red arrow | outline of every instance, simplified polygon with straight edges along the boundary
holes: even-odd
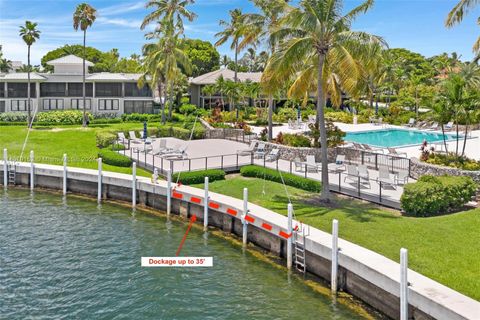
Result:
[[[187,229],[186,232],[183,237],[180,244],[178,249],[176,253],[176,256],[178,256],[182,248],[188,234],[193,224],[196,220],[196,215],[193,215],[190,219],[190,221]]]

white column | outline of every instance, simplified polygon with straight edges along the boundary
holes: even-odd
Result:
[[[292,264],[292,236],[293,226],[292,228],[293,220],[293,206],[290,202],[288,205],[288,217],[287,232],[289,236],[288,235],[287,244],[287,268],[291,270]]]
[[[167,215],[170,215],[171,211],[171,205],[172,185],[172,179],[171,172],[170,170],[166,170],[167,180]]]
[[[3,153],[4,167],[3,176],[4,174],[4,187],[6,188],[8,184],[8,163],[7,165],[8,156],[7,149],[5,148]]]
[[[408,320],[408,280],[407,276],[408,268],[408,250],[404,248],[401,248],[400,253],[400,320]]]
[[[136,206],[137,186],[136,167],[136,162],[133,162],[132,167],[132,207],[134,207]]]
[[[248,225],[246,220],[245,219],[245,218],[248,213],[248,188],[244,188],[243,191],[243,213],[241,219],[243,225],[242,236],[243,245],[246,246],[248,241]]]
[[[67,191],[67,156],[65,153],[63,156],[63,195],[66,195]]]
[[[209,193],[209,180],[208,175],[206,178],[205,176],[204,189],[204,230],[205,232],[208,228],[208,211]]]
[[[98,182],[97,199],[99,203],[101,201],[102,193],[102,158],[98,158]]]
[[[32,149],[30,152],[30,189],[33,190],[34,188],[34,152]]]
[[[336,294],[337,293],[338,263],[338,222],[335,218],[332,223],[332,241],[331,262],[331,288],[332,294]]]

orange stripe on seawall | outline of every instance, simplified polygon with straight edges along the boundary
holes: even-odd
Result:
[[[227,209],[227,213],[233,216],[236,216],[237,215],[237,211],[233,209],[229,208]]]
[[[291,236],[291,234],[289,234],[283,231],[280,231],[279,234],[280,236],[286,239],[290,238]]]
[[[267,230],[271,231],[272,230],[272,226],[266,223],[262,223],[262,227]]]
[[[201,199],[200,198],[194,197],[192,196],[190,199],[191,202],[199,204],[201,203]]]
[[[245,220],[251,223],[254,223],[255,220],[256,219],[250,216],[246,215],[245,218]]]
[[[210,202],[209,205],[209,207],[216,209],[217,209],[221,206],[219,204],[212,202]]]
[[[182,199],[183,198],[183,194],[175,192],[173,192],[173,197],[178,199]]]

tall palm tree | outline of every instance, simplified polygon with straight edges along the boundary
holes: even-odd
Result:
[[[23,40],[26,44],[28,49],[27,60],[27,67],[28,65],[27,74],[28,80],[27,95],[28,122],[27,124],[30,128],[32,123],[31,110],[31,89],[30,85],[31,81],[30,77],[31,71],[30,59],[31,47],[36,40],[40,38],[40,32],[37,28],[38,24],[30,21],[26,21],[24,26],[20,26],[20,30],[19,34]]]
[[[240,49],[239,45],[244,31],[243,17],[242,13],[240,9],[235,9],[230,11],[230,21],[228,22],[221,19],[219,23],[224,29],[224,30],[215,34],[215,37],[219,38],[215,44],[215,46],[219,46],[225,43],[230,39],[233,40],[231,44],[230,49],[234,50],[235,57],[234,58],[235,67],[234,74],[234,81],[237,82],[238,80],[237,74],[238,70],[238,54]]]
[[[226,86],[226,82],[222,75],[216,79],[215,83],[215,87],[217,92],[220,93],[222,108],[223,111],[225,105],[223,96],[224,96]]]
[[[212,103],[212,96],[216,93],[216,89],[214,85],[207,85],[202,88],[202,90],[203,94],[209,97],[209,104],[208,102],[209,109],[211,109]]]
[[[450,28],[461,22],[466,15],[467,15],[469,11],[474,9],[478,5],[480,4],[480,0],[460,0],[455,6],[449,13],[445,22],[445,25]],[[477,55],[480,54],[480,36],[476,41],[473,46],[473,50]],[[480,24],[480,16],[477,20],[477,24]]]
[[[151,0],[146,3],[146,8],[155,7],[154,11],[148,14],[144,19],[141,25],[142,30],[151,23],[156,23],[159,21],[169,22],[173,28],[183,31],[184,30],[183,21],[184,18],[191,22],[196,18],[196,14],[188,10],[187,6],[194,3],[194,0]]]
[[[86,3],[82,3],[77,6],[73,15],[73,27],[77,32],[79,28],[83,33],[83,56],[82,81],[83,85],[82,89],[83,103],[83,127],[86,127],[87,123],[86,110],[86,101],[85,78],[86,68],[85,64],[86,54],[86,33],[88,28],[91,27],[96,19],[97,12],[95,8]]]
[[[343,0],[301,0],[298,7],[289,11],[281,20],[280,26],[271,36],[283,40],[278,51],[273,54],[262,77],[263,81],[276,84],[285,82],[286,77],[295,79],[288,91],[289,96],[295,96],[299,98],[308,98],[308,92],[316,91],[317,103],[316,127],[319,131],[322,161],[322,200],[329,201],[331,197],[329,189],[328,175],[327,135],[324,112],[327,92],[333,104],[340,105],[343,91],[353,96],[359,96],[358,84],[361,77],[361,69],[355,56],[359,56],[373,43],[385,44],[381,38],[362,32],[350,31],[351,24],[358,15],[367,11],[373,6],[373,0],[368,0],[345,14],[342,13]]]

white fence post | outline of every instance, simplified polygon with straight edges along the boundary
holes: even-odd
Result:
[[[408,280],[407,276],[408,268],[408,250],[402,247],[400,250],[400,320],[408,320]]]
[[[34,152],[32,149],[30,152],[30,189],[33,190],[34,188]]]
[[[241,217],[242,225],[243,223],[243,228],[242,237],[243,245],[246,246],[248,241],[248,225],[246,220],[245,219],[246,216],[248,212],[248,188],[244,188],[243,191],[243,213]]]
[[[98,183],[97,198],[98,202],[100,202],[102,197],[102,158],[98,158]]]
[[[8,155],[6,147],[3,151],[4,167],[4,173],[3,171],[4,179],[4,187],[6,188],[8,185],[8,163],[7,165]]]
[[[136,205],[137,199],[136,201],[137,191],[137,182],[136,171],[137,165],[136,167],[136,162],[133,162],[132,167],[132,207],[135,207]]]
[[[293,227],[292,229],[293,219],[293,206],[290,202],[288,205],[288,217],[287,232],[288,236],[287,243],[287,268],[290,269],[292,268],[292,237]]]
[[[338,265],[338,220],[334,219],[332,223],[332,241],[331,262],[331,290],[332,294],[336,294],[337,293]]]
[[[66,195],[67,191],[67,156],[65,153],[63,156],[63,195]]]
[[[205,232],[208,228],[208,211],[209,193],[209,180],[208,175],[206,178],[205,176],[204,189],[204,230]]]
[[[167,215],[170,215],[171,211],[171,197],[172,193],[171,189],[172,187],[172,179],[171,172],[170,170],[166,170],[167,178]]]

